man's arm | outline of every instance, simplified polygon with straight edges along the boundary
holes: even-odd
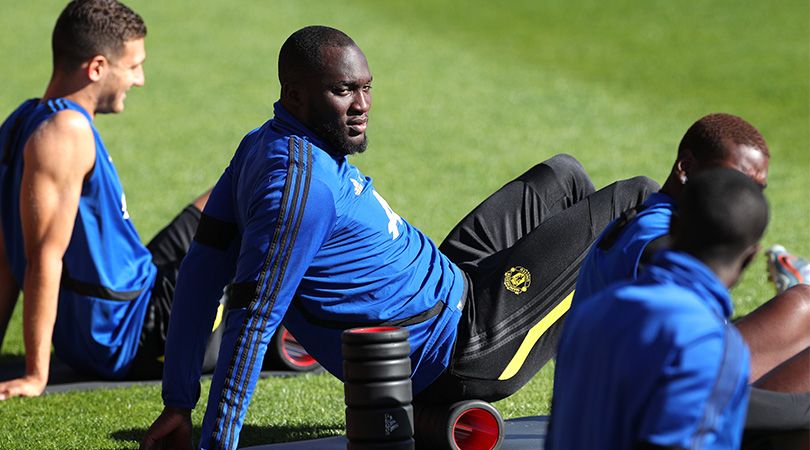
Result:
[[[291,184],[287,193],[282,178],[270,176],[268,186],[251,194],[250,210],[244,227],[236,277],[238,281],[255,280],[258,285],[252,293],[238,301],[232,301],[225,333],[222,340],[219,363],[212,380],[201,436],[202,447],[235,449],[246,412],[259,377],[262,359],[271,338],[285,314],[305,274],[333,229],[337,218],[334,199],[328,186],[316,179]],[[230,407],[223,408],[223,401],[230,401]]]
[[[163,385],[164,410],[149,428],[141,443],[141,449],[164,448],[164,444],[174,449],[191,449],[191,411],[199,397],[199,382],[207,340],[210,336],[219,299],[226,284],[233,278],[239,241],[232,203],[231,179],[231,169],[227,168],[207,198],[206,204],[192,244],[180,268],[172,308],[166,346]]]
[[[43,392],[48,378],[51,340],[56,316],[58,295],[62,271],[62,259],[70,241],[84,179],[93,168],[95,157],[94,137],[86,119],[78,112],[62,111],[46,122],[31,136],[24,150],[24,166],[21,189],[20,210],[27,265],[23,285],[23,330],[26,358],[26,371],[23,377],[0,384],[0,400],[17,396],[37,396]]]
[[[10,266],[6,254],[2,228],[0,226],[0,350],[2,346],[9,321],[15,306],[19,293],[19,287],[16,281],[12,275]]]

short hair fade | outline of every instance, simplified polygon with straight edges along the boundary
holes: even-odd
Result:
[[[327,26],[314,25],[302,28],[289,36],[280,49],[278,63],[278,72],[279,80],[282,86],[293,81],[300,76],[302,71],[309,72],[319,72],[323,67],[323,61],[321,57],[321,49],[325,47],[357,47],[356,43],[344,32]]]
[[[713,113],[705,116],[698,120],[687,130],[678,147],[678,155],[682,156],[687,149],[698,161],[709,161],[723,159],[731,149],[729,144],[746,145],[757,149],[766,156],[770,157],[770,152],[764,138],[755,127],[740,117],[725,113]]]
[[[125,5],[115,0],[72,0],[64,9],[57,20],[52,36],[53,65],[55,69],[74,70],[84,62],[97,55],[113,58],[120,56],[127,41],[146,37],[147,30],[142,17]]]

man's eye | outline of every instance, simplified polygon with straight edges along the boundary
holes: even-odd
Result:
[[[335,95],[344,96],[348,95],[350,92],[350,90],[346,88],[337,88],[332,90]]]

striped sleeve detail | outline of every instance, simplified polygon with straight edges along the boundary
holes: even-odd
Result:
[[[739,385],[741,377],[745,375],[745,360],[746,347],[739,333],[736,332],[727,324],[724,328],[723,343],[723,352],[714,386],[711,391],[704,410],[702,419],[692,438],[690,449],[700,449],[704,447],[705,439],[717,426],[718,419],[722,416],[725,409],[734,396],[735,391]]]
[[[237,338],[234,351],[220,396],[217,415],[211,437],[211,448],[222,449],[236,448],[238,441],[238,424],[241,411],[247,407],[247,395],[252,369],[257,363],[262,336],[282,285],[285,281],[285,272],[296,240],[306,204],[311,179],[312,145],[300,139],[290,137],[289,148],[290,161],[275,230],[264,261],[253,298],[248,307],[248,311]]]

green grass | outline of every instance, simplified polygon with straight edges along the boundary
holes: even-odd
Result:
[[[441,2],[422,0],[379,2],[372,1],[222,2],[212,0],[157,2],[131,1],[149,24],[147,86],[128,95],[127,111],[119,117],[100,117],[98,123],[125,184],[130,212],[146,241],[186,203],[214,183],[244,133],[268,119],[278,92],[275,61],[280,44],[295,28],[314,23],[330,24],[348,32],[366,52],[375,78],[369,152],[355,159],[397,212],[438,241],[464,214],[495,189],[533,164],[561,151],[581,159],[599,187],[615,179],[645,174],[662,181],[669,169],[680,137],[692,122],[708,112],[723,111],[741,115],[756,125],[767,138],[773,155],[768,190],[773,219],[763,245],[780,242],[799,254],[810,255],[810,202],[806,201],[810,186],[810,6],[806,1],[762,2],[579,1]],[[132,448],[161,407],[158,387],[146,387],[55,395],[0,403],[0,448]],[[248,416],[242,444],[315,437],[339,433],[343,425],[341,384],[325,375],[261,382]],[[0,55],[4,63],[0,108],[4,115],[26,98],[41,95],[50,75],[49,34],[62,2],[4,2],[0,23]],[[498,404],[508,417],[548,412],[552,369],[548,367],[522,392]],[[748,312],[772,294],[761,257],[734,291],[738,313]],[[18,314],[11,326],[0,358],[23,353]]]

